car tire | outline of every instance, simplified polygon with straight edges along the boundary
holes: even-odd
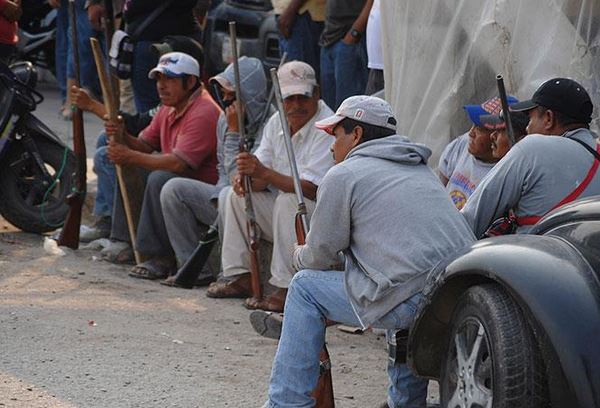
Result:
[[[461,297],[453,313],[451,324],[451,334],[446,361],[443,367],[440,382],[442,406],[452,408],[459,407],[475,408],[542,407],[547,406],[547,391],[543,364],[538,345],[532,331],[518,306],[502,287],[493,284],[470,287]]]

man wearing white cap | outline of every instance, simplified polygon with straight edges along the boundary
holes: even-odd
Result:
[[[110,160],[117,164],[139,167],[147,178],[135,245],[139,252],[147,256],[149,260],[133,268],[129,275],[140,278],[151,279],[164,278],[174,271],[175,263],[160,204],[160,193],[165,183],[171,178],[182,176],[213,184],[217,182],[216,127],[220,109],[200,83],[199,64],[192,56],[180,52],[163,54],[155,68],[150,71],[149,77],[155,79],[162,105],[148,126],[135,138],[125,132],[126,144],[117,143],[111,138],[107,152]],[[111,234],[111,240],[119,242],[121,247],[126,249],[130,240],[120,195],[116,193]],[[115,134],[116,126],[109,124],[106,129],[109,137]]]
[[[293,263],[297,270],[288,290],[282,331],[272,371],[267,408],[315,406],[311,393],[316,386],[319,373],[319,352],[324,344],[326,320],[331,320],[355,326],[382,328],[392,331],[408,328],[416,311],[427,274],[442,260],[474,241],[474,236],[434,174],[426,164],[431,153],[430,149],[396,134],[396,122],[389,104],[381,99],[368,96],[354,96],[345,100],[334,115],[315,124],[336,137],[332,149],[337,164],[324,177],[319,187],[316,203],[305,245],[297,247],[293,255]],[[403,363],[389,366],[390,384],[387,405],[393,407],[425,407],[427,381],[415,378]],[[331,265],[338,263],[341,252],[345,262],[344,272],[332,270]]]
[[[250,297],[248,240],[246,229],[246,220],[241,175],[249,175],[252,179],[252,198],[257,222],[262,238],[273,242],[270,283],[278,289],[260,302],[249,298],[244,302],[247,308],[279,311],[283,309],[287,288],[294,272],[291,266],[291,255],[295,240],[293,221],[297,206],[289,162],[287,158],[280,118],[276,112],[268,121],[263,132],[261,143],[255,154],[241,153],[237,158],[238,174],[234,177],[233,190],[225,203],[224,235],[222,245],[223,276],[230,280],[213,284],[207,291],[208,297]],[[313,211],[317,187],[333,163],[329,149],[333,141],[325,132],[314,127],[315,122],[329,116],[333,113],[321,99],[313,68],[304,62],[292,61],[278,69],[285,111],[288,117],[297,164],[309,215]]]

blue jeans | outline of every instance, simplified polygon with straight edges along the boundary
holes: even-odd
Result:
[[[107,149],[108,139],[107,134],[103,133],[97,138],[96,150],[94,156],[94,171],[97,175],[97,192],[94,207],[93,214],[98,217],[111,216],[112,214],[114,199],[116,188],[116,171],[114,163],[107,158]]]
[[[346,98],[351,96],[364,94],[368,78],[367,58],[365,38],[364,38],[357,44],[346,44],[341,40],[327,47],[321,48],[321,91],[322,99],[326,102],[329,107],[335,111]]]
[[[60,7],[57,10],[55,48],[55,65],[56,77],[61,96],[61,101],[64,103],[67,94],[66,87],[67,63],[69,48],[69,35],[68,37],[69,28],[68,1],[61,1]]]
[[[286,39],[280,33],[279,38],[280,54],[287,53],[287,61],[291,61],[296,60],[303,61],[310,65],[315,71],[317,78],[319,78],[320,66],[320,51],[319,40],[325,23],[313,21],[308,11],[297,16],[292,28],[290,37]]]
[[[289,287],[285,306],[282,332],[272,369],[269,391],[269,399],[264,408],[294,407],[298,408],[313,407],[315,402],[310,395],[317,383],[319,374],[319,353],[325,341],[325,319],[359,327],[360,323],[355,314],[345,291],[343,272],[331,271],[303,270],[295,275]],[[390,366],[388,372],[394,384],[390,388],[391,393],[387,396],[393,407],[425,407],[427,387],[427,381],[413,376],[405,365]],[[372,327],[389,329],[392,333],[395,329],[406,328],[411,324],[421,294],[417,294],[399,305],[376,322]]]
[[[88,18],[87,12],[84,7],[86,0],[75,0],[75,6],[77,30],[80,68],[80,78],[81,86],[92,91],[97,95],[101,95],[101,91],[95,63],[90,42],[90,38],[97,38],[104,47],[104,39],[100,32],[94,30],[91,25]],[[71,32],[69,27],[68,35],[67,78],[75,78],[75,71],[72,47]]]
[[[132,66],[132,74],[131,79],[134,96],[134,101],[137,112],[146,112],[159,105],[160,101],[157,91],[155,80],[148,78],[148,74],[151,69],[155,67],[158,62],[158,56],[151,50],[152,41],[138,41],[135,45]]]

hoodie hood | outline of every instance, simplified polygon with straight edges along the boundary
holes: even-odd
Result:
[[[394,135],[377,139],[362,143],[357,146],[348,153],[346,160],[356,157],[372,157],[405,164],[426,164],[432,153],[428,147],[419,143],[412,143],[406,136]]]
[[[260,60],[256,58],[248,57],[243,56],[239,58],[239,65],[241,88],[241,93],[247,118],[247,130],[252,133],[256,131],[259,126],[265,109],[267,104],[267,81],[263,66]],[[224,79],[235,87],[235,80],[233,64],[232,62],[222,73],[216,75],[215,77],[220,77]]]

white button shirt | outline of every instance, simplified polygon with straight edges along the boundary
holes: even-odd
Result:
[[[297,132],[292,137],[292,142],[300,178],[318,185],[329,169],[335,164],[330,149],[334,141],[334,137],[315,127],[315,122],[329,117],[335,113],[320,99],[317,113]],[[264,128],[261,142],[255,154],[262,164],[286,176],[291,176],[291,168],[288,158],[279,113],[275,112],[271,117]]]

